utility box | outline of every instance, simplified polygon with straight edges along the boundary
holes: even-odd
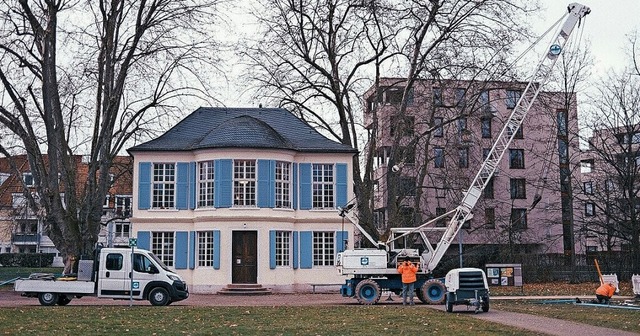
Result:
[[[485,265],[487,280],[490,286],[510,286],[521,287],[523,286],[522,271],[522,264],[487,264]]]

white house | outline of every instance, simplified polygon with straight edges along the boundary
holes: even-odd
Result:
[[[353,225],[343,222],[336,209],[353,198],[352,181],[352,161],[355,149],[328,139],[286,110],[267,108],[199,108],[160,137],[129,149],[134,159],[134,171],[132,231],[139,247],[150,249],[168,266],[185,278],[193,293],[214,293],[230,284],[258,284],[278,292],[306,291],[314,284],[340,283],[344,281],[335,268],[336,254],[344,249],[349,240],[353,240]]]

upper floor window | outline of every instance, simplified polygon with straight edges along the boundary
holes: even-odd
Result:
[[[312,186],[313,190],[312,207],[315,209],[330,209],[334,208],[335,197],[334,192],[334,168],[333,164],[313,164],[312,168],[313,182]]]
[[[622,145],[631,144],[639,144],[640,142],[640,132],[630,132],[626,133],[621,133],[616,135],[617,140],[618,144]]]
[[[432,89],[433,95],[433,102],[434,106],[442,106],[444,105],[443,98],[442,89],[440,88],[434,88]]]
[[[256,164],[255,160],[235,160],[234,163],[234,206],[246,206],[251,207],[256,206]]]
[[[513,169],[524,169],[525,167],[524,154],[524,150],[522,149],[509,149],[509,167]]]
[[[467,168],[469,164],[469,152],[468,148],[459,148],[458,150],[459,154],[459,158],[458,163],[459,168]]]
[[[390,123],[390,136],[394,136],[396,132],[400,132],[400,136],[413,136],[414,132],[415,116],[395,116],[391,116]]]
[[[455,96],[456,106],[459,107],[464,107],[466,103],[466,89],[464,88],[456,88],[455,92]]]
[[[115,208],[116,216],[121,217],[131,217],[132,213],[131,214],[132,196],[130,195],[116,195],[115,200]]]
[[[106,195],[105,198],[105,200],[103,204],[103,208],[109,208],[110,206],[110,195]]]
[[[515,229],[527,229],[527,217],[526,208],[513,208],[511,212],[511,216],[510,220],[512,228]]]
[[[595,204],[591,202],[587,202],[586,204],[585,202],[585,216],[595,216]]]
[[[28,187],[33,187],[34,185],[34,179],[32,173],[23,173],[23,180],[24,184]]]
[[[506,100],[505,102],[508,109],[514,109],[516,105],[521,96],[522,92],[523,91],[517,90],[506,90]]]
[[[443,131],[443,118],[441,117],[434,117],[434,127],[433,136],[436,137],[443,137],[444,132]]]
[[[215,176],[214,165],[214,161],[204,161],[198,163],[198,207],[214,207],[214,184]]]
[[[567,114],[565,110],[558,110],[557,113],[557,119],[558,135],[565,136],[569,135],[568,134],[568,130],[567,123],[568,123],[567,118]]]
[[[434,166],[437,168],[444,168],[445,164],[444,152],[444,148],[441,148],[437,147],[439,148],[434,148]]]
[[[416,186],[415,179],[411,177],[406,177],[406,176],[400,178],[400,192],[402,196],[415,196],[416,194]]]
[[[489,199],[494,199],[494,178],[492,175],[492,178],[488,180],[486,185],[483,191],[483,194],[484,198]]]
[[[153,191],[152,208],[157,208],[161,209],[174,208],[175,204],[175,163],[153,163]]]
[[[591,160],[582,160],[581,163],[581,173],[590,173],[593,171],[594,167],[594,160],[590,159]]]
[[[291,208],[291,164],[288,162],[277,161],[275,168],[275,208]]]
[[[378,102],[386,104],[400,104],[406,87],[400,86],[392,86],[390,87],[384,86],[379,88],[378,93]],[[410,88],[406,94],[405,100],[408,106],[413,104],[413,88]]]
[[[510,183],[511,199],[525,199],[526,197],[526,179],[522,178],[512,178],[511,180],[510,178]]]
[[[491,107],[489,103],[489,92],[488,90],[485,90],[481,91],[478,97],[478,102],[479,106],[482,111],[489,112],[491,111]]]
[[[589,182],[584,182],[583,186],[584,192],[587,195],[593,195],[593,182],[591,181],[587,181]]]
[[[492,121],[491,118],[482,118],[481,121],[481,134],[482,138],[491,138],[492,134],[491,136]]]
[[[494,229],[495,227],[495,208],[487,208],[489,207],[485,208],[485,228]]]

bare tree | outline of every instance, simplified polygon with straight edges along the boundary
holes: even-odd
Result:
[[[257,82],[257,96],[272,103],[287,107],[337,140],[358,149],[360,154],[354,158],[354,183],[361,223],[370,233],[374,233],[372,214],[374,155],[378,147],[376,140],[380,125],[376,113],[377,100],[370,101],[371,121],[364,130],[362,116],[365,105],[361,98],[365,90],[370,87],[378,93],[382,76],[403,78],[401,100],[398,115],[404,115],[415,80],[422,78],[490,78],[495,71],[486,64],[499,64],[509,56],[514,41],[526,35],[524,14],[533,9],[522,1],[514,0],[466,1],[387,1],[339,0],[317,1],[263,0],[254,13],[262,27],[259,40],[242,47],[249,60],[248,77]],[[393,151],[388,164],[389,168],[399,162],[405,153]],[[394,145],[400,145],[399,139],[394,139]],[[393,174],[387,174],[387,179],[394,179]],[[390,180],[387,185],[399,185]],[[397,193],[391,191],[390,200]],[[388,213],[397,213],[394,208]]]
[[[216,17],[215,0],[143,0],[139,1],[117,0],[81,1],[45,0],[33,2],[25,0],[10,0],[0,5],[0,78],[3,100],[0,104],[0,122],[5,128],[6,136],[19,140],[21,151],[26,152],[35,186],[34,194],[24,185],[24,194],[31,210],[43,218],[44,230],[64,257],[67,268],[71,257],[91,253],[98,236],[104,199],[109,187],[109,170],[115,157],[126,145],[159,129],[164,122],[172,121],[173,104],[179,98],[206,97],[207,65],[215,65],[214,44],[203,27],[211,27]],[[78,183],[73,156],[75,149],[89,152],[89,173],[85,180]],[[3,145],[0,150],[7,157],[16,151]]]

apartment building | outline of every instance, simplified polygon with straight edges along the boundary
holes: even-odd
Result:
[[[416,226],[456,208],[494,143],[527,84],[523,82],[493,82],[436,80],[418,80],[404,97],[406,111],[401,110],[405,80],[384,77],[378,87],[373,87],[365,93],[366,108],[364,117],[365,125],[375,136],[375,163],[376,195],[374,203],[378,228],[382,230],[387,227]],[[572,215],[579,207],[573,200],[574,191],[580,184],[579,167],[580,161],[578,146],[576,95],[562,92],[541,92],[519,129],[506,132],[515,132],[515,136],[473,212],[474,217],[464,225],[459,236],[465,246],[488,246],[494,248],[507,248],[518,253],[582,253],[583,245],[574,243],[576,236]],[[388,174],[396,174],[397,188],[392,200],[388,196]],[[446,226],[449,219],[445,218],[434,223],[434,230]],[[390,167],[388,162],[394,152],[400,152],[398,161]],[[397,206],[397,214],[390,213],[391,205]]]

